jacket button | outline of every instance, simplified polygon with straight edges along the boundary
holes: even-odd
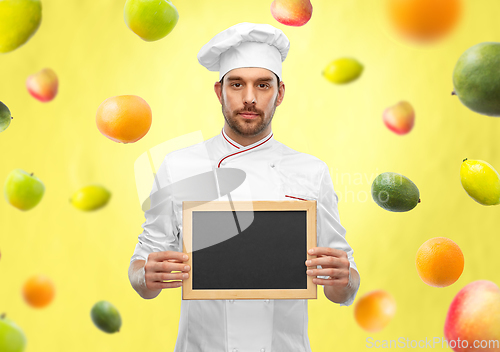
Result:
[[[234,352],[235,352],[239,351],[236,349],[231,350]]]
[[[230,303],[234,303],[234,300],[229,300]]]
[[[220,164],[225,165],[226,165],[226,161],[224,161]]]
[[[269,299],[266,299],[265,302],[268,303],[269,303]]]
[[[261,352],[265,352],[265,348],[263,348],[262,347]]]
[[[273,164],[272,162],[270,165],[271,168],[274,168],[275,166],[274,162]]]

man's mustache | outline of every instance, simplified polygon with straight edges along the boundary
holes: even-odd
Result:
[[[261,115],[261,113],[257,111],[253,110],[245,110],[243,111],[237,112],[237,114],[252,113],[258,114]]]

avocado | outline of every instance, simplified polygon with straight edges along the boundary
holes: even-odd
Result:
[[[398,212],[404,212],[413,209],[420,201],[418,188],[412,181],[403,175],[393,172],[385,172],[378,175],[373,181],[371,189],[372,197],[379,206],[389,211]]]
[[[471,110],[480,114],[497,117],[500,116],[500,69],[500,43],[496,42],[482,42],[467,49],[459,58],[455,66],[453,73],[453,82],[454,90],[451,95],[457,95],[462,104]]]

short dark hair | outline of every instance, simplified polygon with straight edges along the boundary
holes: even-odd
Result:
[[[225,75],[220,79],[219,83],[220,81],[221,85],[221,91],[223,87],[223,83]],[[280,80],[278,75],[275,73],[274,73],[277,79],[278,84],[278,88],[279,86]]]

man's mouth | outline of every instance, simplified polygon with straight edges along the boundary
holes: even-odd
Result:
[[[258,116],[260,116],[256,113],[250,112],[241,112],[243,113],[239,113],[243,118],[248,119],[253,119],[257,117]]]

